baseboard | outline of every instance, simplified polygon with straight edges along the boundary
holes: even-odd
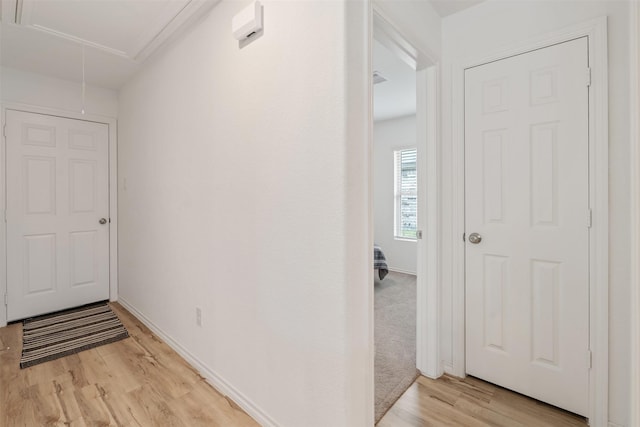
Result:
[[[608,427],[624,427],[624,426],[611,422],[609,422],[608,425]]]
[[[409,271],[392,267],[390,267],[387,269],[391,272],[404,273],[402,274],[416,275],[416,271]]]
[[[451,364],[443,363],[443,370],[445,374],[451,375],[455,376],[453,367]]]
[[[260,408],[242,393],[208,367],[179,343],[172,338],[147,317],[124,299],[120,297],[118,302],[182,357],[205,378],[207,382],[219,392],[233,401],[258,423],[262,426],[267,427],[275,427],[279,425]]]

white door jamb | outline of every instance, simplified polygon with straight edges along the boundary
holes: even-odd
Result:
[[[630,412],[629,425],[640,425],[640,261],[640,124],[640,85],[638,81],[640,77],[640,4],[636,2],[630,2],[630,49],[629,53],[630,57],[630,153],[631,163],[630,167],[631,247],[630,257],[631,261],[631,305],[630,309],[631,317],[631,334],[630,338],[631,348],[631,361],[630,380],[631,384],[630,397]]]
[[[417,276],[420,281],[417,287],[417,318],[416,355],[417,367],[422,374],[430,378],[439,378],[443,373],[441,350],[441,337],[440,306],[441,302],[440,279],[440,242],[441,238],[440,215],[440,154],[438,133],[439,129],[439,66],[435,65],[416,71],[417,105],[417,141],[422,141],[422,149],[418,151],[418,180],[423,185],[418,186],[418,199],[423,215],[418,220],[419,229],[423,230],[423,239],[418,241],[417,262]]]

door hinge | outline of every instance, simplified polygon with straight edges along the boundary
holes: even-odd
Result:
[[[466,233],[463,233],[462,237],[462,241],[465,242],[466,240]]]
[[[416,233],[416,239],[421,239],[423,238],[422,231],[423,230],[417,230]]]
[[[591,86],[592,78],[591,68],[587,68],[586,73],[586,84],[587,86]]]
[[[587,211],[587,227],[590,228],[592,227],[592,209],[589,208]]]
[[[5,293],[4,296],[4,302],[5,306],[8,306],[8,293]]]
[[[587,365],[588,369],[592,369],[592,353],[589,349],[587,352]]]

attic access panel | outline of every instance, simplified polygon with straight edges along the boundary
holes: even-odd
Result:
[[[95,48],[118,56],[137,61],[144,59],[180,26],[204,6],[204,0],[81,0],[8,0],[3,3],[3,16],[8,17],[10,22],[57,37]]]

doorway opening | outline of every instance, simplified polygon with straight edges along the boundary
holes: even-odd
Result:
[[[437,288],[439,233],[438,227],[437,112],[437,65],[429,56],[419,51],[378,11],[374,9],[374,27],[372,45],[372,73],[374,81],[372,188],[373,202],[374,236],[376,251],[384,253],[389,271],[385,278],[377,272],[374,285],[375,385],[375,415],[376,423],[420,374],[433,378],[439,377],[442,373],[439,357],[439,326],[437,321],[426,319],[438,319],[439,292]]]
[[[376,422],[418,376],[416,365],[416,310],[417,220],[418,216],[417,195],[419,184],[417,180],[416,97],[416,75],[414,70],[376,39],[374,34],[373,50],[374,86],[373,165],[374,240],[377,253],[376,259],[384,258],[389,269],[386,277],[383,268],[379,269],[374,281],[375,399]]]

